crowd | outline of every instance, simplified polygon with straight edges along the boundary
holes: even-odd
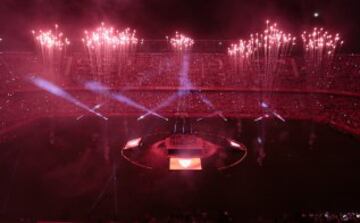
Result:
[[[232,217],[228,211],[221,211],[213,213],[212,212],[202,211],[197,211],[179,212],[179,211],[161,217],[152,215],[150,214],[147,215],[142,218],[137,219],[135,222],[142,223],[177,223],[213,223],[217,222],[226,223],[235,222]]]
[[[172,214],[165,217],[156,217],[149,215],[145,216],[144,219],[139,220],[136,222],[157,223],[166,223],[170,222],[175,223],[212,223],[219,222],[223,223],[236,222],[263,223],[356,223],[360,222],[360,212],[331,212],[327,211],[323,212],[317,212],[303,213],[293,214],[285,213],[279,216],[259,216],[255,217],[249,216],[250,217],[241,216],[233,216],[227,211],[218,212],[214,213],[203,211],[201,212],[189,212]]]
[[[284,214],[281,216],[276,218],[272,217],[259,217],[254,221],[250,222],[263,223],[318,223],[355,223],[360,222],[360,213],[356,212],[331,212],[325,211],[327,212],[302,213],[298,214]]]
[[[239,70],[234,64],[232,59],[227,54],[219,53],[200,53],[178,54],[170,52],[163,53],[142,53],[130,54],[122,61],[103,61],[101,66],[106,66],[100,72],[84,53],[75,53],[61,61],[49,74],[49,69],[42,66],[41,57],[30,53],[0,53],[1,90],[21,90],[32,87],[26,84],[21,86],[28,75],[41,75],[55,81],[60,85],[66,87],[81,87],[82,80],[98,80],[112,87],[122,87],[126,86],[137,87],[149,86],[154,87],[179,87],[179,77],[185,74],[191,81],[193,86],[198,87],[217,88],[222,87],[245,88],[262,88],[267,87],[271,89],[297,89],[302,90],[306,89],[356,92],[360,92],[360,87],[357,81],[360,76],[360,56],[350,55],[342,55],[335,58],[331,65],[315,69],[308,67],[306,62],[299,58],[286,58],[278,62],[277,69],[270,74],[264,74],[264,68],[261,62],[249,66],[244,70]]]
[[[177,100],[162,109],[165,114],[173,114],[177,112],[195,113],[201,115],[215,110],[205,103],[201,95],[205,95],[214,105],[215,109],[223,111],[225,115],[232,116],[257,117],[264,112],[258,104],[264,100],[280,114],[286,118],[310,119],[329,123],[344,130],[360,134],[360,86],[359,82],[360,74],[360,56],[344,55],[337,57],[330,66],[315,70],[309,70],[305,62],[298,58],[286,58],[278,67],[277,71],[269,77],[265,77],[261,72],[262,68],[257,66],[249,67],[246,71],[237,69],[226,54],[216,53],[194,53],[187,55],[167,53],[139,53],[131,55],[121,63],[109,64],[108,73],[95,74],[86,55],[77,52],[62,62],[60,75],[55,72],[48,78],[61,87],[67,89],[70,93],[90,107],[104,101],[104,98],[99,97],[90,92],[83,89],[83,83],[87,80],[97,80],[112,88],[120,90],[129,97],[149,108],[154,108],[176,92],[179,87],[190,87],[200,90],[202,93],[191,93],[182,99],[185,106],[179,107]],[[33,117],[55,115],[87,114],[84,110],[70,103],[49,94],[37,88],[28,81],[28,76],[44,73],[40,58],[33,54],[27,53],[1,53],[0,58],[0,129],[7,128],[17,122]],[[131,113],[143,113],[138,110],[122,104],[107,100],[100,111],[105,114],[113,114],[119,111]],[[186,77],[189,81],[184,81],[182,77]]]
[[[120,222],[148,223],[229,223],[233,222],[256,223],[360,223],[360,212],[349,211],[349,212],[334,211],[312,212],[288,213],[277,215],[248,216],[243,214],[236,213],[232,213],[228,211],[216,211],[218,212],[211,211],[197,210],[195,211],[189,211],[185,212],[177,211],[173,213],[157,215],[155,214],[147,214],[143,216],[130,220],[125,220],[90,219],[86,222],[122,223]],[[32,218],[19,218],[10,220],[7,222],[24,222],[28,223],[39,222]],[[43,222],[59,222],[57,221],[40,221]],[[71,221],[60,221],[65,223]]]

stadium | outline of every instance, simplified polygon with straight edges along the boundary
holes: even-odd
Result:
[[[27,3],[5,0],[0,15],[0,222],[282,222],[360,222],[360,182],[357,172],[360,168],[360,57],[358,53],[360,33],[356,30],[360,22],[356,1],[292,1],[232,1],[221,3],[214,1],[175,1],[171,3],[136,1],[43,1],[31,0]],[[225,24],[231,24],[240,28],[224,28]],[[348,22],[347,26],[341,26],[342,22]],[[156,32],[148,32],[156,26]]]

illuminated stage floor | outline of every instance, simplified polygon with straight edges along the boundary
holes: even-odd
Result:
[[[230,210],[235,219],[248,215],[281,213],[285,211],[341,209],[357,209],[360,198],[360,181],[358,175],[360,168],[360,140],[353,136],[342,133],[328,126],[302,121],[289,121],[285,123],[273,120],[268,120],[255,123],[251,120],[240,120],[230,119],[227,123],[217,118],[203,120],[198,122],[194,119],[184,121],[172,119],[168,122],[153,118],[146,119],[140,122],[133,118],[125,118],[117,117],[106,122],[95,118],[85,118],[78,121],[68,118],[52,120],[48,119],[39,120],[15,131],[0,146],[0,218],[31,217],[38,219],[66,219],[111,218],[132,219],[150,213],[159,216],[181,210],[187,211],[200,210]],[[206,169],[199,171],[171,171],[167,169],[145,170],[132,165],[120,156],[120,151],[128,139],[157,132],[173,132],[176,121],[179,128],[175,131],[194,131],[214,134],[232,138],[244,144],[249,149],[247,158],[236,167],[223,172],[212,169]]]

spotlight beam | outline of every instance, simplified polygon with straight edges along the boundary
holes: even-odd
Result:
[[[195,120],[198,122],[204,120],[206,118],[210,118],[216,116],[218,116],[226,122],[227,122],[227,118],[225,117],[221,111],[214,111],[214,112],[206,116],[198,118],[198,119]]]
[[[286,122],[286,121],[281,115],[274,111],[272,112],[274,116],[281,120],[282,122]]]
[[[180,75],[180,83],[182,87],[194,88],[194,86],[188,76],[189,61],[189,57],[186,53],[184,56],[182,70],[181,68]],[[199,92],[196,92],[196,94],[201,100],[209,109],[214,110],[214,113],[206,117],[211,117],[215,115],[219,115],[219,117],[223,119],[226,123],[227,120],[225,116],[223,115],[222,111],[217,110],[211,101],[205,96]],[[201,117],[200,120],[202,120]]]
[[[56,96],[60,97],[73,104],[89,112],[94,114],[99,117],[105,119],[103,120],[108,120],[108,118],[99,113],[95,111],[95,109],[90,108],[86,105],[61,88],[58,86],[42,78],[38,77],[31,77],[30,80],[33,84],[42,89]]]
[[[222,111],[216,109],[212,102],[206,97],[203,95],[199,93],[198,94],[198,95],[200,98],[208,107],[209,108],[215,111],[214,112],[213,114],[217,115],[226,122],[227,122],[227,118],[224,116]],[[212,114],[210,117],[213,116]],[[201,121],[201,118],[200,119]]]
[[[274,110],[265,102],[261,102],[260,104],[260,108],[261,107],[263,111],[264,109],[265,114],[253,120],[256,122],[266,118],[269,118],[270,116],[271,115],[275,117],[283,122],[286,122],[286,120],[278,113]]]
[[[154,112],[159,110],[169,105],[174,101],[183,97],[191,93],[189,90],[181,90],[184,89],[191,89],[195,88],[188,76],[189,67],[190,63],[189,60],[189,56],[188,54],[184,54],[181,68],[179,72],[179,77],[180,89],[175,93],[161,103],[155,108],[150,111]],[[215,112],[205,117],[204,118],[209,117],[213,117],[211,116],[217,115],[221,118],[226,122],[227,120],[225,116],[223,115],[222,111],[217,110],[211,101],[206,97],[199,92],[196,92],[196,94],[206,106]],[[141,120],[148,116],[151,112],[148,112],[143,115],[139,116],[137,120]],[[198,121],[202,120],[203,118],[199,118]]]
[[[257,122],[265,118],[268,118],[269,116],[270,115],[267,114],[263,115],[253,120],[256,122]]]
[[[98,82],[94,81],[89,81],[85,83],[85,88],[95,93],[101,94],[101,95],[112,98],[117,101],[127,105],[131,107],[136,108],[143,111],[148,112],[153,115],[167,121],[168,119],[162,116],[157,113],[150,110],[142,105],[123,95],[119,93],[114,93],[110,91],[107,87]]]
[[[180,88],[190,88],[193,86],[192,85],[187,75],[188,73],[189,63],[189,59],[187,54],[185,54],[182,62],[182,66],[180,71],[179,74],[179,78]],[[173,94],[168,98],[161,103],[155,108],[150,111],[156,111],[169,105],[174,101],[183,97],[188,94],[189,94],[189,91],[187,90],[183,90],[179,89],[176,93]],[[151,113],[149,112],[148,112],[143,115],[142,115],[136,120],[141,120],[148,116]]]
[[[150,112],[155,112],[163,108],[168,106],[177,99],[182,97],[189,93],[179,91],[179,92],[176,93],[172,95],[165,100],[160,103],[157,107],[146,113],[145,114],[140,116],[137,120],[141,120],[145,118],[152,113]]]
[[[96,104],[95,106],[91,108],[91,109],[95,111],[96,110],[97,110],[103,106],[103,104]],[[86,115],[83,114],[79,116],[75,119],[78,120],[82,119],[82,118]]]

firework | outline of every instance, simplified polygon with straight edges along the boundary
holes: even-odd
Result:
[[[85,31],[85,35],[82,40],[88,52],[91,65],[92,73],[98,77],[106,73],[109,73],[116,66],[121,66],[124,62],[129,53],[137,45],[138,41],[136,37],[136,30],[132,31],[129,27],[121,32],[113,28],[102,23],[98,28],[91,32]],[[121,68],[118,68],[118,73],[120,73]]]
[[[249,41],[241,40],[239,40],[238,44],[231,44],[231,45],[228,49],[228,51],[229,55],[234,56],[238,55],[239,56],[243,58],[247,58],[252,52],[252,47]]]
[[[112,27],[108,27],[103,23],[102,22],[101,26],[96,29],[92,32],[85,31],[85,36],[83,39],[83,41],[87,48],[94,49],[101,47],[102,48],[117,48],[123,46],[127,46],[134,45],[138,43],[138,39],[136,37],[136,31],[131,31],[130,27],[125,29],[125,30],[121,32],[117,30]]]
[[[37,31],[33,30],[32,33],[35,41],[37,45],[40,50],[44,68],[47,75],[50,79],[54,78],[54,75],[59,72],[61,65],[63,59],[66,54],[66,49],[70,43],[70,42],[59,29],[58,25],[54,25],[54,29],[50,29],[46,31],[41,30]]]
[[[176,32],[174,37],[169,40],[170,43],[172,47],[176,50],[185,50],[189,49],[193,46],[194,42],[194,40],[189,37],[186,36],[186,35]]]
[[[276,23],[270,25],[270,21],[266,21],[266,27],[264,31],[260,33],[251,34],[249,39],[245,40],[239,40],[239,42],[231,45],[228,49],[228,55],[232,57],[237,69],[243,70],[252,68],[256,68],[256,71],[265,74],[265,78],[266,77],[277,72],[280,60],[281,62],[284,58],[290,55],[293,47],[295,44],[296,38],[291,35],[290,33],[286,33],[280,29]]]
[[[312,32],[308,32],[304,31],[301,36],[302,38],[305,54],[305,59],[308,65],[319,68],[321,65],[325,65],[332,60],[338,47],[344,43],[341,39],[339,34],[332,34],[322,28],[318,28],[314,27]]]
[[[35,40],[44,52],[46,51],[50,52],[57,51],[61,51],[67,47],[70,43],[70,42],[66,37],[65,38],[63,33],[58,30],[58,25],[55,25],[55,30],[42,31],[42,30],[37,31],[33,30],[32,32],[35,39]]]
[[[250,41],[242,40],[238,40],[240,41],[236,44],[231,44],[229,48],[228,49],[228,53],[232,58],[235,65],[236,69],[243,71],[245,70],[249,62],[249,57],[252,53],[252,47],[250,43]]]

